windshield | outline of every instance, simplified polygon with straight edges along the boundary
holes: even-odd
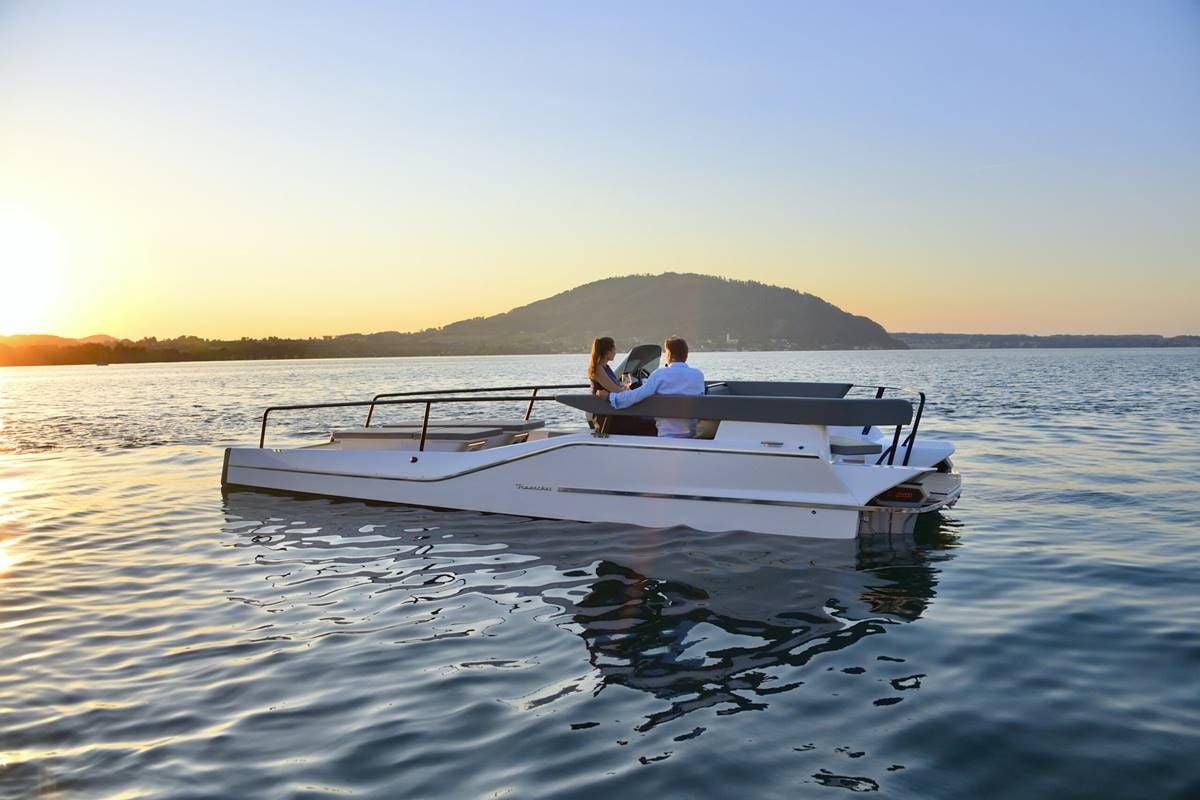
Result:
[[[651,372],[659,366],[662,349],[660,345],[652,344],[644,344],[635,346],[621,363],[616,371],[618,377],[626,375],[636,378],[644,378]]]

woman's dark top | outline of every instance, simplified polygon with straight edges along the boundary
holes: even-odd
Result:
[[[617,377],[609,366],[606,363],[603,367],[605,373],[614,384],[619,386],[620,382]],[[592,389],[594,391],[605,388],[595,380],[592,380]]]
[[[599,426],[607,419],[606,432],[612,434],[657,436],[656,424],[652,418],[648,418],[625,416],[613,416],[609,417],[601,416],[594,417],[589,416],[589,426]],[[615,385],[621,386],[621,382],[606,363],[603,367],[606,374]],[[604,388],[593,379],[592,384],[593,391]]]

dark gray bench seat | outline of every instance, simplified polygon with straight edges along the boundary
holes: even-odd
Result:
[[[859,455],[873,455],[882,453],[883,447],[878,443],[848,437],[836,436],[830,436],[830,451],[832,455],[854,456]]]

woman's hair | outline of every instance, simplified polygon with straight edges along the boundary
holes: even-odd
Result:
[[[611,350],[615,349],[615,343],[613,337],[598,337],[593,341],[587,375],[590,380],[594,380],[597,373],[602,369],[601,365],[606,354]]]

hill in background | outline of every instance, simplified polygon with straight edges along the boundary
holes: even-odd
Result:
[[[1041,336],[938,333],[889,333],[871,319],[849,314],[811,294],[750,281],[737,281],[696,274],[665,273],[602,279],[497,315],[469,319],[415,333],[387,332],[293,339],[269,337],[263,339],[213,340],[190,336],[167,339],[118,340],[103,334],[76,340],[47,335],[0,336],[0,366],[222,360],[586,352],[595,336],[612,335],[621,351],[639,343],[656,343],[672,333],[685,337],[694,350],[751,350],[1029,348],[1063,347],[1200,347],[1200,336],[1079,335]]]
[[[737,281],[696,274],[667,273],[655,276],[637,275],[599,280],[498,315],[466,320],[417,335],[480,351],[490,351],[496,343],[526,351],[572,352],[586,346],[595,336],[612,335],[622,350],[636,343],[659,342],[669,334],[681,335],[696,349],[893,349],[906,347],[867,317],[851,315],[811,294],[750,281]]]
[[[212,340],[189,336],[170,339],[115,340],[100,335],[77,341],[48,336],[0,337],[0,365],[116,363],[167,361],[586,352],[595,336],[612,335],[621,350],[642,342],[658,343],[672,333],[685,337],[694,350],[744,349],[749,350],[874,349],[907,347],[872,320],[845,312],[813,295],[750,281],[735,281],[695,274],[664,273],[603,279],[506,312],[412,333],[388,332],[295,339],[269,337],[264,339]]]

